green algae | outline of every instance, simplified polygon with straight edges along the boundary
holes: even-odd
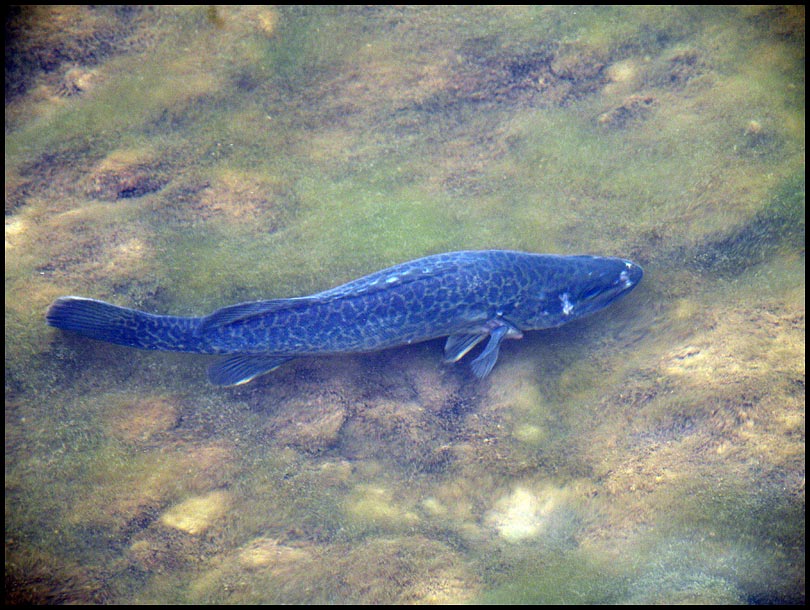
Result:
[[[13,600],[186,602],[379,603],[470,601],[552,603],[803,601],[803,464],[804,340],[803,23],[793,9],[476,7],[238,8],[155,10],[126,25],[127,51],[84,65],[30,71],[39,91],[7,102],[6,346],[7,584]],[[645,282],[629,300],[584,323],[510,342],[490,380],[474,385],[461,367],[439,368],[440,343],[373,356],[295,363],[248,387],[214,393],[204,383],[205,357],[136,353],[64,337],[42,324],[46,304],[60,294],[82,294],[165,313],[198,314],[241,300],[303,295],[416,256],[445,250],[490,247],[628,255],[645,265]],[[228,498],[200,531],[169,526],[172,508],[207,498]],[[75,69],[94,71],[84,90],[67,79]],[[338,407],[340,416],[328,431],[297,430],[329,419]],[[116,13],[101,15],[105,33]]]
[[[758,265],[780,253],[792,253],[802,249],[805,241],[805,180],[803,174],[790,177],[776,186],[768,204],[761,209],[745,224],[736,228],[731,234],[705,244],[695,256],[698,263],[708,271],[720,275],[735,274],[750,267]]]
[[[575,551],[555,557],[534,556],[530,553],[518,563],[514,570],[515,578],[509,582],[494,587],[486,594],[476,599],[477,603],[491,605],[514,604],[539,604],[572,603],[590,604],[599,603],[616,603],[625,598],[628,592],[628,583],[621,570],[604,558],[597,558]]]

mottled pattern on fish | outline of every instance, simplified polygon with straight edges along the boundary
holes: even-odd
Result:
[[[99,340],[142,349],[230,355],[209,369],[210,381],[221,386],[243,384],[295,357],[354,352],[366,352],[448,336],[444,359],[455,362],[488,336],[490,341],[472,364],[476,376],[486,377],[497,359],[499,345],[504,338],[520,338],[523,331],[555,327],[601,309],[636,286],[642,277],[642,268],[628,260],[608,257],[544,255],[509,251],[461,251],[435,255],[406,262],[311,296],[243,303],[223,308],[205,317],[180,317],[155,315],[73,295],[55,300],[47,314],[48,324]]]

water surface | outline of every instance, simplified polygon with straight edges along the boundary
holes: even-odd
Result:
[[[804,8],[525,7],[95,8],[16,8],[6,25],[6,583],[7,602],[200,603],[804,603]],[[595,317],[507,344],[491,377],[478,383],[465,366],[441,366],[441,341],[364,356],[296,361],[245,387],[225,390],[206,385],[204,357],[140,352],[84,340],[46,328],[43,314],[54,297],[74,293],[164,314],[199,315],[239,301],[307,294],[414,257],[450,250],[486,248],[624,256],[645,266],[645,282],[628,297]]]

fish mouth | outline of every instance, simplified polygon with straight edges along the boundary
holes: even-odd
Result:
[[[639,265],[628,260],[622,260],[624,267],[620,272],[618,277],[608,286],[598,287],[593,290],[591,295],[586,295],[585,301],[590,302],[592,307],[599,308],[603,308],[630,291],[640,282],[643,276],[643,270]]]
[[[624,284],[624,289],[629,290],[636,286],[641,280],[644,274],[642,267],[635,263],[629,260],[624,260],[625,268],[620,274],[619,282]]]

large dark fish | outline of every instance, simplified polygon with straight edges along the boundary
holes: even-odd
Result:
[[[406,262],[311,296],[244,303],[226,307],[203,317],[160,316],[80,297],[68,296],[57,299],[47,311],[47,324],[98,340],[142,349],[229,355],[208,368],[212,384],[228,386],[246,383],[296,357],[355,352],[367,352],[446,336],[445,361],[455,363],[486,337],[490,339],[471,365],[475,376],[484,378],[497,361],[500,343],[506,338],[521,339],[523,331],[555,327],[600,310],[635,287],[642,278],[642,268],[628,260],[607,257],[547,255],[493,250],[450,252]]]

